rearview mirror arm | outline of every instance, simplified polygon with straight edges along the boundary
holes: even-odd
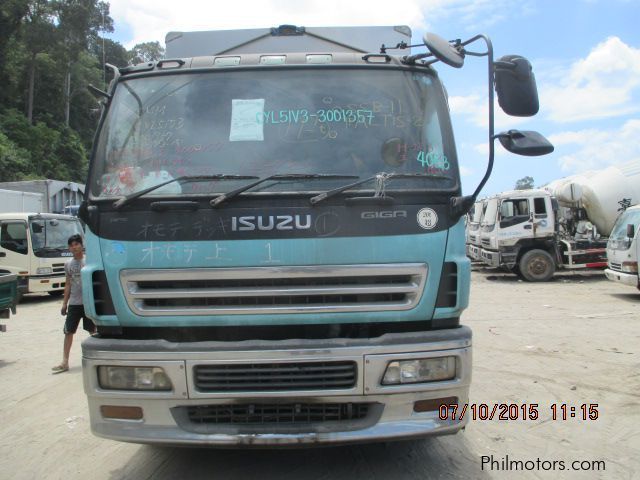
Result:
[[[493,47],[490,38],[482,34],[479,34],[461,43],[461,46],[464,47],[478,40],[484,40],[487,48],[486,52],[470,52],[465,49],[465,55],[478,56],[476,57],[486,56],[488,61],[488,96],[489,130],[488,134],[489,146],[489,156],[487,168],[484,176],[472,195],[468,196],[453,198],[451,207],[453,216],[455,217],[464,215],[469,208],[474,204],[480,192],[487,182],[491,174],[493,169],[495,153],[494,137],[494,73]]]

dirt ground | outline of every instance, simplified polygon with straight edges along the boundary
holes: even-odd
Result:
[[[52,376],[49,369],[60,359],[62,346],[60,300],[47,297],[26,298],[15,316],[5,322],[9,331],[0,334],[0,479],[222,479],[249,478],[272,479],[468,479],[640,478],[640,291],[607,281],[602,274],[564,274],[545,284],[529,284],[493,270],[479,270],[472,273],[471,305],[462,318],[474,331],[474,360],[471,400],[472,404],[538,404],[539,417],[535,420],[471,420],[464,433],[418,441],[329,448],[277,451],[174,449],[120,443],[95,437],[89,431],[88,413],[82,386],[80,341],[87,335],[79,332],[72,350],[71,371]],[[597,404],[598,420],[570,418],[570,408],[576,407],[577,418],[582,416],[582,404]],[[521,461],[523,469],[537,463],[533,470],[504,469],[508,461]],[[559,417],[566,403],[568,420],[553,420],[551,408],[555,403]],[[570,471],[573,461],[585,461],[589,471]],[[482,469],[482,458],[496,462]],[[562,460],[566,470],[559,471]]]

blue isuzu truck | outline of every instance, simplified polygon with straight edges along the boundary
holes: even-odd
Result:
[[[83,373],[93,433],[106,438],[141,443],[225,446],[284,446],[377,441],[455,433],[465,422],[441,417],[441,406],[467,403],[471,377],[472,335],[459,319],[469,300],[470,266],[465,254],[464,218],[490,174],[496,138],[511,152],[527,155],[545,154],[553,148],[537,132],[493,132],[493,90],[506,113],[528,116],[539,110],[532,68],[525,58],[511,55],[494,62],[491,42],[484,36],[450,42],[429,33],[413,54],[409,27],[305,28],[285,25],[274,29],[204,32],[171,32],[167,37],[167,59],[117,69],[107,92],[92,88],[103,100],[103,110],[92,154],[86,197],[79,214],[86,225],[87,264],[83,271],[84,302],[100,334],[83,342]],[[487,58],[490,157],[486,175],[473,194],[463,195],[446,93],[433,64],[460,68],[469,55]]]

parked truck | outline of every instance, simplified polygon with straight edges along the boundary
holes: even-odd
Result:
[[[614,281],[640,289],[640,275],[638,265],[638,261],[640,257],[640,204],[627,208],[618,218],[613,228],[608,241],[607,248],[607,254],[608,268],[604,271],[608,279]]]
[[[17,275],[19,296],[29,293],[47,293],[53,296],[63,295],[65,284],[64,264],[72,254],[68,251],[67,240],[72,234],[82,234],[82,227],[77,218],[59,214],[37,213],[21,213],[0,213],[0,269]]]
[[[11,313],[16,314],[16,308],[18,301],[18,283],[16,275],[4,270],[0,270],[0,319],[6,319],[10,318]],[[0,323],[0,332],[6,332],[6,325]]]
[[[98,335],[83,342],[83,374],[93,432],[100,436],[130,442],[199,445],[287,446],[378,441],[457,432],[466,421],[450,414],[450,406],[467,403],[471,371],[471,330],[459,322],[469,296],[470,267],[464,251],[464,218],[491,173],[495,138],[512,152],[528,155],[546,154],[554,148],[538,133],[511,131],[493,135],[493,82],[502,108],[510,114],[530,116],[539,110],[534,77],[527,59],[511,55],[494,62],[491,42],[484,35],[452,43],[432,34],[425,35],[422,52],[411,54],[409,27],[308,28],[285,26],[269,29],[168,34],[166,59],[117,70],[107,93],[92,88],[105,102],[90,165],[86,199],[79,213],[86,226],[87,263],[83,271],[84,308],[97,324]],[[490,160],[485,176],[472,195],[463,196],[445,91],[433,66],[437,62],[462,68],[466,54],[487,58]]]
[[[607,266],[606,253],[607,238],[619,214],[632,199],[640,198],[640,163],[633,162],[620,166],[615,166],[599,171],[588,172],[552,182],[542,189],[520,190],[505,192],[489,200],[481,225],[481,258],[485,264],[495,267],[502,267],[520,275],[528,281],[548,281],[558,268],[568,269],[603,268]]]

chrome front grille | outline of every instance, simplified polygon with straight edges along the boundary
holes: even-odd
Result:
[[[65,274],[64,265],[66,264],[62,263],[54,263],[53,265],[52,263],[52,268],[53,274]]]
[[[486,247],[490,246],[490,240],[488,239],[482,239],[481,242],[482,246],[486,246]]]
[[[355,387],[357,380],[357,364],[352,361],[335,361],[331,362],[275,363],[255,364],[203,364],[194,366],[194,383],[198,391],[208,393],[262,391],[279,391],[320,390],[349,389]]]
[[[272,425],[313,424],[329,422],[338,422],[358,420],[364,419],[368,415],[371,405],[367,403],[314,403],[276,404],[234,404],[204,405],[188,407],[188,418],[192,423],[201,424],[236,425]]]
[[[415,307],[421,298],[427,274],[427,266],[423,264],[373,264],[362,265],[274,267],[122,270],[120,277],[128,304],[135,313],[142,316],[283,313],[321,312],[326,313],[355,311],[407,310]]]
[[[612,270],[619,271],[621,272],[622,271],[622,267],[621,263],[618,263],[610,262],[609,265]]]

